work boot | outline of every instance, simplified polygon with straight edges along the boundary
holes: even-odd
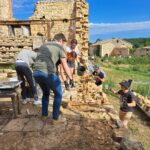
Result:
[[[69,86],[68,82],[66,81],[64,81],[65,89],[68,90],[70,89]]]
[[[54,119],[52,120],[52,124],[55,125],[61,124],[66,122],[66,118],[62,117],[59,117],[59,119]]]

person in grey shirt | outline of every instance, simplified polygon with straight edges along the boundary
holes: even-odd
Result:
[[[22,99],[22,103],[25,104],[28,102],[27,95],[27,93],[25,85],[25,81],[27,81],[29,85],[31,92],[34,96],[34,104],[38,104],[41,102],[39,101],[38,100],[37,92],[34,80],[31,69],[30,68],[30,67],[34,62],[37,56],[37,53],[31,50],[24,49],[22,50],[17,54],[15,63],[15,67],[18,77],[18,79],[22,81],[21,85],[22,93],[21,91]]]

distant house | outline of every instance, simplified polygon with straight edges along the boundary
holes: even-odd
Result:
[[[129,49],[132,48],[132,44],[124,40],[120,39],[109,39],[111,40],[98,41],[90,46],[89,53],[91,56],[96,55],[103,57],[106,56],[128,56],[129,54]]]
[[[148,46],[141,48],[137,48],[135,51],[133,55],[138,57],[139,56],[150,56],[150,46]]]

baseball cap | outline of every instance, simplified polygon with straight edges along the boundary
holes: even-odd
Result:
[[[120,85],[128,89],[130,86],[131,85],[128,81],[124,80],[118,84],[120,84]]]

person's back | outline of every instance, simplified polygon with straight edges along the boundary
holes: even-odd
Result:
[[[30,66],[31,65],[33,64],[35,59],[36,59],[37,55],[37,53],[31,50],[24,49],[22,50],[18,53],[16,57],[16,61],[19,60],[21,60]]]
[[[18,79],[22,81],[21,85],[22,93],[21,91],[22,99],[22,103],[25,104],[28,102],[27,95],[26,85],[26,81],[28,82],[32,95],[33,93],[34,99],[34,104],[38,104],[39,103],[36,89],[35,84],[30,66],[31,65],[33,64],[35,59],[36,59],[37,55],[37,53],[31,50],[24,49],[22,50],[17,54],[15,63],[15,67],[18,77]]]
[[[54,42],[51,42],[47,43],[41,46],[39,50],[39,53],[35,61],[34,68],[34,70],[39,70],[45,73],[51,74],[52,73],[57,73],[57,67],[59,63],[60,57],[65,57],[65,51],[61,46]]]

